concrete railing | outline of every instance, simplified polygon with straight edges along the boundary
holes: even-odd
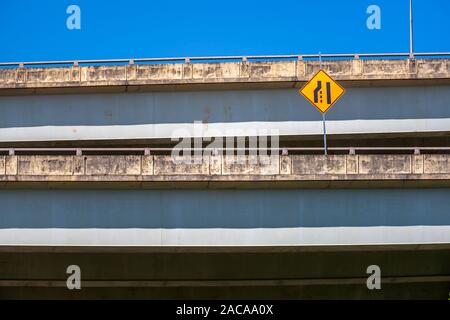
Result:
[[[0,68],[0,89],[5,89],[74,88],[124,86],[177,85],[190,84],[214,84],[249,83],[253,84],[272,83],[291,83],[306,81],[322,67],[337,80],[342,81],[401,80],[450,79],[450,59],[441,59],[386,59],[382,60],[368,59],[314,61],[306,60],[252,61],[196,63],[137,64],[89,66],[43,67],[21,68]]]
[[[421,155],[292,155],[257,158],[249,156],[207,156],[196,162],[194,160],[174,163],[172,156],[153,155],[147,156],[134,155],[104,156],[25,156],[0,156],[0,181],[6,182],[35,181],[85,181],[216,181],[260,181],[347,180],[450,180],[450,155],[444,154],[437,155],[427,154]],[[177,160],[186,160],[184,157]]]

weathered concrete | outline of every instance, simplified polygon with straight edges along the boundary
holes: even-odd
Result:
[[[0,156],[0,181],[3,188],[24,183],[63,183],[67,186],[78,183],[83,185],[103,183],[110,183],[113,188],[117,182],[130,183],[129,186],[142,187],[142,182],[146,186],[160,186],[160,183],[169,182],[171,187],[177,187],[176,182],[185,187],[205,187],[214,182],[248,186],[245,182],[258,186],[277,186],[276,182],[284,186],[290,182],[315,182],[320,186],[332,186],[331,182],[374,182],[384,187],[383,183],[398,183],[403,186],[407,181],[427,183],[428,187],[434,184],[438,186],[446,185],[450,180],[450,154],[399,155],[390,155],[297,155],[264,157],[234,156],[207,156],[202,159],[180,157],[175,160],[170,156],[157,155],[151,156],[62,156]]]
[[[39,93],[42,88],[47,92],[65,88],[65,91],[84,88],[96,88],[96,91],[107,87],[112,90],[127,91],[150,89],[162,90],[174,85],[182,85],[187,89],[191,85],[224,85],[238,88],[246,84],[255,87],[263,85],[267,87],[294,86],[299,82],[307,81],[320,67],[320,63],[316,61],[278,61],[260,62],[243,62],[137,65],[52,67],[46,68],[28,68],[0,69],[0,94],[19,93],[10,89],[22,89],[21,92]],[[363,60],[351,60],[323,61],[322,65],[336,80],[348,81],[350,85],[372,85],[373,81],[381,82],[388,80],[392,84],[397,80],[403,81],[414,80],[432,80],[437,81],[450,79],[450,59],[445,59]]]

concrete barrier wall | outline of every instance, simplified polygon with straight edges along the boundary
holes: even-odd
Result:
[[[90,87],[186,84],[226,83],[235,82],[278,82],[307,81],[320,67],[320,61],[304,61],[241,62],[209,63],[175,64],[100,66],[85,66],[33,68],[0,69],[0,89],[27,88]],[[356,60],[326,61],[321,62],[323,66],[336,80],[394,80],[423,79],[444,79],[449,78],[450,70],[450,59],[382,60]]]
[[[162,179],[199,181],[224,179],[231,180],[273,181],[294,180],[356,180],[360,179],[371,180],[404,180],[409,179],[422,180],[433,179],[446,180],[450,179],[450,155],[443,154],[407,155],[395,155],[310,155],[264,156],[260,157],[250,156],[206,156],[200,159],[179,157],[175,159],[170,156],[158,155],[141,156],[137,155],[121,156],[108,155],[96,156],[91,155],[83,156],[60,156],[38,155],[0,156],[0,181],[36,181],[60,179],[69,181],[128,180],[132,181],[154,177],[158,177]]]

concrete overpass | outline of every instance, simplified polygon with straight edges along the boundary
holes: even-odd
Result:
[[[209,63],[132,64],[113,66],[81,66],[0,69],[0,179],[0,298],[94,298],[98,297],[163,298],[447,298],[450,290],[449,141],[450,118],[448,114],[450,59],[363,59],[323,61],[323,67],[349,89],[344,99],[330,112],[331,156],[320,156],[321,132],[320,115],[295,92],[319,67],[319,62],[295,59],[287,61],[249,61]],[[173,163],[170,153],[172,129],[184,127],[186,136],[196,136],[191,123],[195,120],[202,120],[205,137],[228,129],[277,129],[281,135],[280,146],[273,155],[255,163],[250,156],[207,155],[198,162]],[[80,292],[65,289],[66,268],[70,263],[82,266],[84,286]],[[372,291],[366,288],[366,267],[373,264],[381,266],[383,289]]]
[[[54,145],[60,142],[83,145],[87,143],[117,145],[168,142],[176,129],[185,136],[195,136],[193,121],[201,121],[205,124],[203,136],[216,136],[219,131],[224,135],[242,135],[250,130],[277,130],[283,140],[309,140],[322,134],[321,116],[296,92],[320,67],[319,61],[289,60],[285,61],[259,61],[251,62],[140,64],[113,66],[78,66],[51,68],[0,68],[0,94],[6,95],[0,99],[0,110],[4,116],[0,120],[0,143],[7,147],[13,144]],[[450,115],[448,107],[450,59],[335,60],[322,62],[324,68],[347,88],[347,93],[328,114],[328,131],[332,139],[354,139],[360,136],[375,138],[390,137],[431,137],[447,141]]]

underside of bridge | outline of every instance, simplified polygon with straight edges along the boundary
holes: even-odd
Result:
[[[273,299],[434,299],[447,299],[450,288],[450,245],[377,245],[372,246],[320,246],[198,247],[124,247],[4,246],[0,248],[0,263],[2,267],[2,278],[0,282],[0,299],[103,299]],[[66,267],[74,264],[79,265],[82,271],[82,290],[68,290],[66,286]],[[369,290],[366,285],[367,277],[367,267],[374,264],[379,265],[382,273],[381,290]]]

